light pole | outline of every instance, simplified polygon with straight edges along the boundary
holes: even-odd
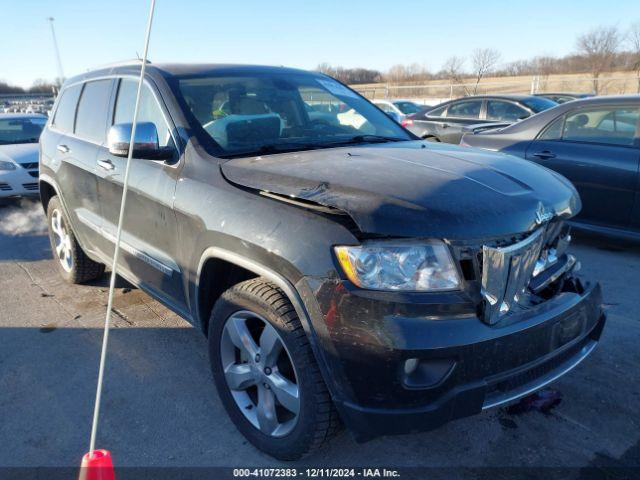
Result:
[[[64,80],[64,75],[59,51],[56,36],[53,21],[54,23],[54,17],[48,17],[47,20],[49,21],[50,25],[53,43],[57,64],[60,86]]]

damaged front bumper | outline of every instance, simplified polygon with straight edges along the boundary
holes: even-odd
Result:
[[[599,284],[583,286],[579,280],[571,279],[569,288],[548,301],[513,315],[509,322],[491,325],[482,321],[476,307],[461,295],[455,293],[435,294],[409,294],[365,291],[348,288],[340,280],[314,279],[308,277],[298,284],[316,331],[325,376],[343,421],[360,441],[381,435],[410,433],[433,429],[451,420],[472,415],[532,393],[565,374],[587,357],[599,340],[605,321]]]

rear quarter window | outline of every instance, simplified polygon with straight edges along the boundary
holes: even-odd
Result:
[[[68,87],[63,91],[54,116],[52,124],[55,128],[66,133],[73,132],[76,108],[82,87],[83,85],[79,84]]]

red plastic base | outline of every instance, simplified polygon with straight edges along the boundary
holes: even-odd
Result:
[[[79,480],[115,480],[115,473],[110,452],[106,450],[95,450],[91,453],[87,453],[83,457],[79,476]]]

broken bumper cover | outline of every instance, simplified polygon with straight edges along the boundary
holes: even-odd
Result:
[[[338,296],[317,295],[327,329],[324,333],[325,358],[329,368],[325,371],[341,418],[358,439],[363,440],[381,435],[400,434],[431,430],[455,419],[469,416],[527,395],[554,381],[572,369],[591,353],[599,339],[606,319],[601,307],[601,288],[596,284],[587,287],[580,293],[566,292],[545,303],[514,317],[505,325],[486,325],[475,315],[452,308],[449,314],[444,306],[390,302],[385,304],[343,289]],[[427,319],[416,312],[430,310]],[[441,312],[433,316],[431,309]]]

